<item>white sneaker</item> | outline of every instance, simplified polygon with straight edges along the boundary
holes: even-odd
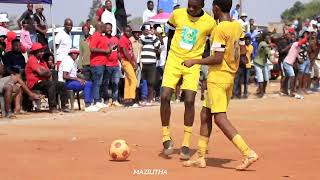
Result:
[[[140,106],[140,105],[136,103],[131,106],[133,108],[139,108]]]
[[[110,102],[107,104],[106,105],[107,108],[112,107],[113,103],[112,105],[112,102]]]
[[[85,112],[98,112],[100,109],[97,107],[92,105],[90,106],[85,108]]]
[[[111,104],[114,106],[118,107],[122,107],[124,106],[117,101],[116,101]]]
[[[107,105],[103,103],[99,102],[95,104],[95,107],[100,108],[98,109],[107,108]]]

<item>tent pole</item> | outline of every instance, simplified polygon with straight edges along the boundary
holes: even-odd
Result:
[[[53,22],[52,6],[52,4],[50,4],[50,5],[50,11],[51,21],[52,35],[53,49],[54,58],[55,62],[54,63],[58,62],[57,61],[56,47],[55,42],[55,26]]]

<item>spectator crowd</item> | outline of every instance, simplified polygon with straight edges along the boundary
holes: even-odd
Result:
[[[27,9],[16,22],[21,31],[17,34],[8,29],[9,20],[7,14],[0,14],[0,96],[4,97],[5,108],[1,110],[7,118],[15,118],[17,114],[21,114],[35,109],[33,101],[40,101],[47,97],[50,113],[71,112],[68,103],[68,92],[82,92],[86,112],[96,112],[103,108],[114,107],[132,107],[151,106],[160,100],[161,82],[168,51],[170,47],[170,38],[166,35],[167,29],[161,24],[150,23],[148,20],[157,14],[152,1],[148,1],[146,10],[142,13],[143,21],[143,26],[133,25],[129,27],[127,19],[130,15],[126,13],[123,0],[116,0],[116,11],[114,11],[112,1],[108,0],[97,10],[94,21],[87,21],[82,27],[82,37],[79,44],[79,49],[73,47],[72,31],[73,25],[72,19],[65,19],[63,29],[56,34],[54,41],[54,45],[57,50],[55,56],[49,47],[48,40],[48,26],[43,12],[45,8],[40,4],[34,5],[28,4]],[[300,19],[286,25],[280,33],[266,31],[258,28],[253,19],[247,20],[248,16],[244,13],[240,13],[240,6],[238,5],[229,13],[234,21],[239,21],[246,35],[246,42],[248,63],[240,62],[240,67],[236,75],[233,93],[233,99],[249,98],[249,82],[257,85],[256,96],[260,98],[266,97],[268,83],[271,78],[279,74],[281,78],[280,95],[302,99],[309,94],[320,90],[319,82],[320,74],[320,56],[319,52],[320,36],[320,16],[303,24]],[[201,90],[201,99],[204,100],[208,67],[202,66],[200,82]],[[175,91],[174,101],[183,101],[183,95],[178,84]],[[209,38],[203,56],[210,56],[210,43]],[[179,8],[178,4],[175,8]]]

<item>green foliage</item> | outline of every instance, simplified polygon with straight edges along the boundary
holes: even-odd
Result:
[[[285,21],[291,21],[299,17],[303,20],[307,19],[308,18],[313,18],[318,15],[320,15],[320,0],[312,0],[311,2],[304,4],[299,1],[298,1],[290,8],[285,10],[281,15],[282,20]]]
[[[89,19],[93,20],[95,17],[96,12],[98,8],[99,8],[101,4],[100,0],[93,0],[92,3],[92,7],[91,5],[90,11],[88,17]]]

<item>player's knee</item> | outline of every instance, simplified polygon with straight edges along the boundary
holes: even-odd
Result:
[[[184,100],[185,106],[186,108],[190,108],[194,107],[195,101],[195,100],[191,98],[187,98]]]
[[[161,103],[170,103],[171,97],[170,95],[166,93],[162,93],[161,96]]]

